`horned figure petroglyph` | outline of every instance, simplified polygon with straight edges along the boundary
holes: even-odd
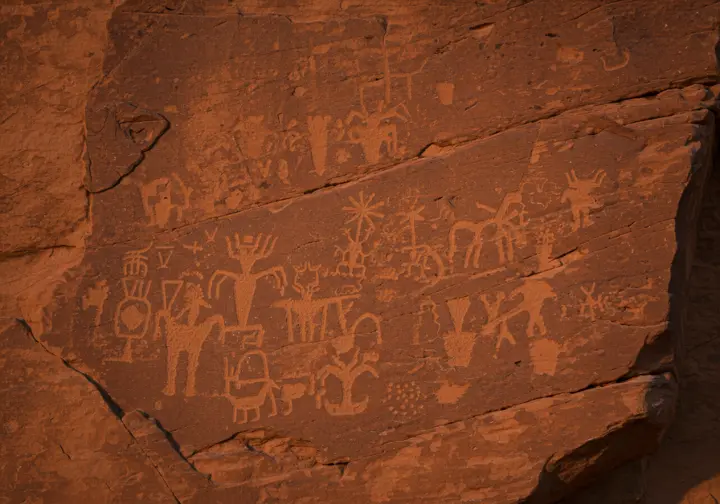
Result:
[[[408,122],[411,116],[403,103],[386,109],[386,100],[379,100],[375,111],[369,112],[363,100],[361,100],[361,109],[351,111],[345,119],[345,125],[349,127],[348,136],[351,143],[361,144],[366,161],[371,164],[377,163],[381,160],[383,146],[385,146],[387,154],[392,157],[396,156],[398,151],[398,142],[397,125],[391,120]]]
[[[514,259],[515,245],[525,245],[525,236],[523,228],[527,223],[526,214],[521,194],[517,192],[506,193],[498,210],[476,202],[476,207],[495,214],[490,218],[479,222],[467,221],[457,221],[450,230],[449,239],[448,259],[452,264],[457,250],[457,234],[461,231],[470,231],[473,235],[471,243],[467,247],[464,262],[465,268],[469,268],[472,260],[472,268],[478,268],[484,239],[483,235],[486,229],[491,228],[494,238],[494,242],[497,252],[499,264],[503,264]]]
[[[348,240],[348,245],[344,248],[336,245],[335,257],[339,256],[340,260],[335,271],[335,275],[365,279],[367,269],[365,262],[369,254],[365,249],[365,244],[375,230],[374,218],[381,219],[385,216],[377,210],[386,204],[381,201],[373,203],[374,193],[366,199],[362,190],[357,200],[350,195],[350,206],[343,207],[344,211],[350,214],[350,218],[344,224],[356,223],[354,237],[350,229],[345,228],[343,231]]]
[[[262,234],[255,236],[244,236],[241,242],[239,234],[234,233],[234,245],[230,237],[226,237],[228,256],[239,261],[241,270],[237,272],[222,270],[215,271],[209,280],[208,289],[208,298],[220,298],[220,289],[224,281],[229,278],[234,282],[234,295],[237,323],[232,330],[257,332],[256,337],[259,340],[257,346],[261,346],[263,329],[261,325],[249,325],[248,321],[254,298],[258,280],[265,277],[272,277],[275,281],[275,286],[282,295],[287,284],[284,268],[278,266],[269,268],[256,273],[252,272],[253,268],[258,260],[269,258],[274,249],[277,238],[273,239],[270,235],[264,238]]]
[[[236,368],[230,368],[227,357],[224,360],[224,367],[225,387],[223,396],[233,405],[233,423],[248,423],[248,412],[253,411],[256,417],[251,421],[258,421],[261,416],[260,409],[269,399],[271,408],[270,416],[277,416],[277,405],[274,391],[280,389],[277,383],[270,378],[267,356],[262,350],[253,350],[241,355]],[[238,422],[238,412],[242,412],[242,419]],[[241,395],[235,395],[231,387],[234,386],[235,391]],[[259,364],[259,372],[256,368],[255,364]]]
[[[218,326],[221,336],[225,328],[224,321],[220,315],[213,315],[203,321],[199,322],[201,308],[212,308],[204,299],[202,289],[198,284],[179,281],[162,281],[162,288],[164,308],[156,313],[154,340],[161,339],[164,325],[165,343],[167,351],[167,381],[162,393],[173,396],[176,392],[176,378],[179,371],[178,366],[181,353],[187,353],[187,377],[185,389],[185,395],[189,397],[196,394],[196,374],[203,345],[211,333],[214,327]],[[172,309],[175,301],[185,283],[185,289],[182,308],[177,314],[173,314]],[[167,291],[169,287],[176,288],[172,294]]]
[[[601,186],[606,176],[606,172],[601,169],[596,170],[592,177],[585,179],[578,178],[573,168],[572,169],[565,175],[568,182],[568,187],[563,193],[561,197],[561,203],[569,202],[570,204],[573,219],[572,230],[577,231],[581,228],[589,226],[593,222],[590,217],[591,210],[603,207],[591,193]]]
[[[323,298],[314,298],[315,293],[319,290],[320,282],[320,266],[307,263],[300,267],[294,267],[295,273],[292,288],[300,295],[300,299],[285,299],[272,303],[274,307],[284,308],[286,312],[288,331],[288,341],[292,343],[295,339],[295,322],[292,314],[297,316],[300,327],[300,342],[311,342],[317,339],[321,341],[326,340],[330,308],[335,307],[336,314],[341,336],[335,338],[334,343],[349,348],[353,346],[356,332],[358,325],[368,319],[375,324],[379,342],[381,340],[380,325],[380,319],[372,313],[364,313],[357,318],[354,323],[348,327],[347,314],[352,306],[352,301],[346,307],[345,302],[359,298],[359,294],[350,294],[340,295]],[[301,276],[309,276],[304,282],[300,280]]]
[[[126,339],[122,354],[118,359],[109,359],[123,362],[132,362],[132,342],[144,338],[147,333],[152,316],[152,307],[148,297],[152,281],[144,279],[148,273],[148,258],[146,253],[152,246],[152,242],[147,248],[127,252],[123,258],[123,277],[121,281],[124,293],[124,297],[117,305],[114,316],[114,329],[116,336]]]
[[[183,216],[183,210],[190,209],[190,195],[192,192],[176,174],[172,174],[172,179],[165,177],[154,180],[146,184],[140,184],[140,189],[143,208],[148,220],[149,226],[158,226],[165,229],[169,223],[174,210],[177,221],[181,221]],[[181,203],[177,203],[178,196],[181,200]],[[172,199],[175,194],[175,201]]]
[[[343,362],[337,355],[332,356],[333,364],[328,364],[319,370],[317,375],[318,387],[315,393],[316,405],[318,409],[324,407],[327,412],[334,416],[342,416],[359,414],[366,410],[369,402],[368,395],[358,402],[353,401],[352,391],[355,381],[362,375],[367,373],[376,378],[380,377],[372,364],[377,362],[379,358],[378,354],[373,351],[360,353],[360,349],[355,348],[352,357],[348,363]],[[342,385],[342,400],[338,403],[331,402],[327,397],[326,383],[329,376],[334,376]]]
[[[398,213],[401,218],[400,225],[407,224],[405,228],[410,232],[410,245],[400,248],[402,253],[409,253],[409,260],[401,264],[402,274],[417,281],[424,282],[428,282],[437,281],[444,277],[445,271],[445,266],[439,253],[427,244],[418,244],[416,223],[426,221],[421,212],[426,208],[423,205],[417,206],[417,198],[415,198],[407,211]],[[432,280],[430,276],[434,277]]]

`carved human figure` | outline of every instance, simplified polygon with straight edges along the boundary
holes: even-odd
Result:
[[[570,202],[573,220],[572,227],[572,231],[578,231],[580,228],[587,227],[593,222],[590,217],[590,211],[601,207],[597,200],[591,193],[601,186],[606,176],[606,171],[599,169],[590,178],[584,179],[578,178],[574,170],[573,168],[565,175],[568,182],[568,187],[563,193],[561,197],[561,203]]]
[[[461,231],[469,231],[472,235],[472,241],[467,247],[464,260],[464,267],[478,268],[483,245],[485,229],[490,229],[493,237],[499,264],[503,264],[514,259],[515,245],[525,245],[525,235],[524,228],[527,223],[524,206],[521,194],[517,192],[506,193],[498,210],[476,202],[478,208],[495,214],[491,217],[478,222],[463,220],[455,222],[451,228],[449,235],[448,259],[452,264],[457,250],[457,234]]]
[[[190,208],[190,195],[193,189],[188,189],[181,179],[176,174],[172,174],[172,179],[165,177],[158,178],[146,184],[141,184],[140,189],[143,207],[145,213],[148,218],[148,224],[151,226],[157,226],[161,228],[166,228],[170,221],[174,210],[177,221],[182,221],[183,211]]]
[[[609,303],[604,294],[601,293],[595,294],[596,284],[594,283],[588,288],[581,286],[581,289],[585,296],[585,300],[581,304],[580,311],[580,315],[589,318],[592,322],[596,321],[598,313],[602,313],[608,310],[609,306]]]
[[[249,351],[241,356],[235,369],[230,367],[227,358],[224,359],[224,369],[225,383],[224,396],[231,404],[233,408],[233,423],[245,423],[249,421],[248,412],[252,410],[255,414],[253,421],[259,420],[261,416],[260,408],[269,400],[271,408],[270,416],[277,416],[277,407],[275,393],[280,387],[270,376],[267,357],[261,349]],[[242,412],[241,420],[237,413]]]
[[[396,156],[398,149],[398,143],[397,124],[391,120],[407,122],[410,118],[406,107],[402,104],[386,109],[385,100],[379,100],[375,111],[369,112],[363,101],[360,111],[354,110],[350,112],[345,120],[345,124],[349,127],[348,135],[351,142],[360,144],[367,162],[371,164],[379,163],[384,145],[389,156]]]
[[[377,353],[372,351],[361,353],[357,347],[353,352],[351,359],[346,363],[336,355],[331,356],[333,363],[325,365],[317,373],[318,387],[315,394],[317,409],[324,407],[327,412],[334,416],[342,416],[359,414],[366,410],[369,402],[368,396],[357,402],[353,400],[353,385],[360,376],[367,373],[376,378],[379,376],[376,370],[372,365],[378,361],[379,357]],[[340,381],[342,389],[342,400],[338,403],[331,402],[327,397],[326,381],[332,375]]]
[[[133,341],[138,341],[146,336],[152,317],[152,306],[148,298],[151,287],[153,281],[145,279],[148,273],[148,257],[146,253],[153,246],[151,244],[145,248],[128,252],[123,256],[123,276],[121,280],[124,296],[116,307],[113,320],[115,336],[126,340],[120,357],[112,360],[129,363],[133,361],[132,348]]]
[[[175,295],[168,304],[167,299],[166,287],[171,284],[175,284],[179,289],[182,283],[165,281],[163,287],[163,291],[166,307],[156,313],[156,318],[154,339],[160,339],[165,333],[165,344],[167,351],[167,381],[162,393],[173,396],[176,392],[176,377],[179,371],[178,366],[181,353],[187,353],[187,378],[185,390],[185,396],[194,396],[196,392],[196,375],[200,356],[203,345],[215,326],[218,326],[221,336],[224,329],[224,321],[220,315],[213,315],[201,322],[199,321],[201,308],[212,308],[205,300],[201,287],[194,283],[186,283],[182,308],[178,313],[173,314],[172,308]]]
[[[109,288],[106,280],[102,280],[95,282],[94,286],[89,287],[86,293],[82,298],[82,309],[87,310],[91,308],[95,308],[95,317],[94,321],[96,328],[100,323],[102,315],[104,310],[104,306],[109,294]]]
[[[374,219],[382,219],[385,215],[378,210],[386,204],[381,201],[373,203],[375,195],[374,193],[365,199],[364,192],[360,191],[358,198],[349,197],[350,205],[342,208],[351,216],[344,224],[356,223],[354,235],[346,227],[343,231],[348,240],[347,247],[336,246],[335,256],[340,259],[335,271],[335,275],[364,279],[366,275],[366,267],[365,262],[369,254],[365,249],[365,244],[375,230]]]
[[[278,266],[269,268],[256,273],[252,271],[257,261],[269,258],[273,251],[277,239],[270,236],[264,237],[261,233],[257,237],[249,236],[244,236],[241,242],[239,234],[234,233],[234,244],[230,237],[226,237],[228,256],[240,262],[240,270],[236,272],[221,270],[215,271],[209,280],[208,291],[208,299],[219,298],[221,285],[228,278],[234,282],[234,298],[237,323],[236,329],[247,329],[260,330],[260,326],[248,324],[249,317],[258,281],[265,277],[272,277],[275,281],[275,286],[283,295],[287,280],[283,268]]]
[[[329,116],[316,115],[307,117],[308,130],[309,132],[309,139],[311,150],[311,154],[314,170],[317,175],[321,176],[325,173],[326,168],[328,145],[328,125],[332,118]]]
[[[444,277],[445,271],[445,266],[439,253],[428,244],[418,243],[416,224],[426,220],[421,214],[425,207],[417,204],[417,199],[416,197],[407,210],[398,214],[401,218],[400,225],[405,224],[410,236],[410,245],[401,248],[400,252],[409,254],[409,260],[402,263],[402,274],[419,282],[426,282],[437,281]]]

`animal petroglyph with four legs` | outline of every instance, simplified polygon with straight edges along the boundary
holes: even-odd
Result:
[[[476,202],[478,208],[494,213],[493,217],[479,222],[467,221],[458,221],[450,228],[448,258],[451,264],[457,251],[457,234],[461,231],[468,231],[472,233],[472,241],[467,247],[464,262],[465,269],[469,267],[478,268],[484,240],[485,229],[490,229],[493,237],[499,264],[502,265],[514,259],[515,245],[525,245],[525,237],[524,228],[527,224],[524,205],[521,194],[517,192],[506,193],[498,210]]]
[[[235,368],[230,368],[226,357],[224,361],[225,390],[223,394],[233,407],[233,423],[245,423],[249,421],[248,412],[252,410],[255,414],[253,421],[259,420],[261,416],[260,409],[269,399],[271,408],[270,417],[277,416],[277,405],[274,391],[280,389],[277,383],[271,379],[266,354],[261,350],[251,350],[241,356]],[[238,412],[242,412],[242,419],[238,421]]]

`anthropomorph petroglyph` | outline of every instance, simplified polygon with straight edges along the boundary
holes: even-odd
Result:
[[[192,192],[176,174],[172,174],[172,178],[165,177],[159,178],[145,184],[140,184],[140,190],[143,208],[149,225],[165,228],[170,224],[173,213],[177,222],[181,222],[183,217],[183,211],[190,208],[190,196]]]
[[[227,358],[224,359],[224,365],[225,387],[223,396],[230,402],[233,408],[233,423],[245,423],[249,422],[248,411],[254,412],[255,418],[249,421],[255,421],[260,419],[261,415],[260,409],[269,401],[271,410],[269,416],[277,416],[277,408],[275,391],[280,389],[279,385],[271,378],[266,354],[261,350],[256,349],[249,351],[241,356],[236,367],[230,367]],[[242,413],[241,418],[237,413]]]
[[[606,311],[610,308],[609,301],[604,294],[601,293],[595,294],[596,284],[594,283],[588,288],[580,286],[582,291],[585,296],[585,300],[581,303],[580,310],[580,315],[587,318],[593,322],[597,320],[597,315]]]
[[[86,293],[82,298],[82,309],[86,311],[91,308],[95,309],[94,325],[97,327],[100,323],[105,303],[109,294],[109,288],[106,280],[102,280],[95,282],[94,286],[88,287]]]
[[[365,313],[359,316],[352,324],[348,324],[347,314],[352,306],[352,300],[358,299],[361,295],[354,293],[318,298],[314,297],[320,286],[320,266],[307,263],[300,267],[294,267],[295,273],[292,288],[300,295],[300,299],[286,299],[274,302],[272,306],[284,308],[286,312],[288,339],[291,343],[295,341],[295,324],[300,326],[300,342],[324,341],[327,336],[327,330],[333,307],[341,334],[335,340],[335,344],[343,344],[347,340],[349,347],[353,345],[357,328],[364,320],[369,320],[375,324],[379,340],[381,339],[380,326],[380,319],[372,313]]]
[[[185,391],[185,396],[193,396],[196,392],[196,375],[200,356],[203,345],[216,325],[221,335],[224,330],[224,321],[220,315],[212,315],[200,323],[200,313],[202,308],[211,308],[204,298],[201,286],[195,283],[187,283],[181,280],[171,281],[162,281],[163,307],[156,315],[154,340],[160,339],[164,333],[167,352],[167,379],[163,393],[167,395],[174,395],[176,391],[176,377],[179,372],[178,365],[182,353],[186,354],[187,377]],[[179,311],[173,313],[173,306],[184,285],[183,303]]]
[[[109,359],[124,362],[132,362],[132,342],[144,338],[148,330],[152,315],[152,307],[148,297],[153,281],[145,279],[148,273],[148,258],[146,254],[152,246],[152,244],[143,249],[127,252],[123,258],[123,277],[121,281],[124,297],[116,307],[114,317],[114,332],[119,338],[126,339],[122,354],[118,359]]]
[[[363,101],[360,111],[355,110],[351,111],[345,120],[345,124],[349,127],[348,134],[350,142],[360,144],[367,162],[374,165],[380,161],[384,145],[388,156],[395,157],[398,153],[398,142],[397,121],[409,121],[410,117],[406,107],[402,104],[386,108],[385,100],[378,100],[375,111],[369,112]]]
[[[343,231],[348,240],[347,247],[336,246],[336,255],[340,260],[335,271],[335,275],[365,279],[367,268],[365,262],[370,252],[364,247],[375,229],[374,219],[382,219],[385,215],[378,210],[386,204],[381,201],[373,203],[375,193],[366,198],[361,190],[357,199],[351,196],[349,197],[350,205],[342,208],[351,216],[344,224],[356,223],[354,232],[346,227]]]
[[[428,244],[418,243],[416,223],[426,221],[421,212],[426,208],[418,203],[417,198],[413,199],[407,210],[398,213],[401,218],[400,225],[403,226],[403,231],[408,231],[411,245],[402,247],[400,251],[409,255],[409,259],[401,264],[401,274],[420,282],[428,282],[437,281],[445,276],[445,266],[439,253]]]
[[[597,170],[592,177],[585,179],[579,179],[572,168],[566,175],[568,183],[568,187],[563,193],[561,199],[562,204],[569,201],[573,218],[572,231],[577,231],[581,228],[587,227],[593,223],[590,217],[591,210],[603,207],[591,193],[596,189],[600,187],[606,176],[605,170]]]
[[[457,252],[457,235],[463,231],[469,231],[472,235],[472,240],[467,247],[464,260],[464,266],[476,268],[480,267],[480,256],[486,237],[485,233],[486,229],[490,229],[500,265],[513,260],[515,247],[525,245],[525,233],[524,228],[527,223],[524,206],[521,194],[516,192],[506,194],[497,210],[491,207],[478,203],[475,205],[480,209],[487,211],[495,215],[487,219],[477,222],[462,220],[454,223],[449,234],[448,260],[452,263]]]
[[[315,173],[320,176],[324,175],[326,169],[328,145],[328,123],[333,119],[329,116],[315,115],[317,116],[309,116],[307,120],[309,133],[309,141],[311,149],[311,155]]]
[[[236,317],[236,324],[235,329],[261,330],[260,326],[256,325],[250,326],[248,322],[258,280],[267,277],[272,277],[275,281],[275,287],[283,294],[287,282],[284,270],[280,266],[273,267],[254,273],[253,269],[257,261],[269,258],[273,251],[277,239],[260,234],[255,237],[247,235],[241,239],[238,233],[234,233],[234,240],[226,236],[227,251],[230,258],[238,261],[240,266],[239,271],[216,270],[209,280],[208,289],[208,299],[219,299],[221,286],[227,278],[234,283],[234,297]]]

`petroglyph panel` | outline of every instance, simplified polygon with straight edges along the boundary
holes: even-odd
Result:
[[[616,129],[586,130],[572,114],[523,127],[330,188],[198,224],[157,233],[152,240],[89,249],[76,281],[82,296],[58,306],[47,342],[66,349],[92,369],[119,401],[144,408],[171,430],[183,449],[193,450],[240,428],[278,429],[299,437],[311,437],[329,460],[348,455],[350,450],[372,453],[379,442],[372,432],[382,432],[381,442],[391,442],[411,432],[431,428],[436,418],[455,419],[616,378],[629,371],[650,336],[664,333],[669,310],[668,287],[676,230],[674,221],[692,161],[702,154],[703,113],[642,122],[643,99],[628,109],[641,116]],[[94,200],[93,212],[112,211],[103,193]],[[648,197],[648,171],[659,180]],[[93,333],[93,338],[67,340],[67,334]],[[661,167],[658,158],[671,151],[670,164]],[[698,169],[692,185],[701,184],[703,171]],[[204,429],[182,428],[200,422]]]
[[[149,9],[134,13],[133,2],[118,9],[109,27],[115,55],[107,63],[109,75],[93,88],[87,108],[90,170],[87,186],[92,190],[114,189],[102,196],[108,205],[98,211],[93,242],[117,242],[130,231],[147,235],[294,196],[470,139],[480,137],[575,107],[650,91],[647,75],[654,75],[654,82],[682,80],[686,68],[715,73],[713,24],[707,15],[707,32],[680,26],[668,5],[648,6],[641,20],[625,5],[565,4],[556,0],[552,26],[537,22],[549,5],[545,3],[504,10],[492,3],[470,9],[460,3],[452,16],[445,6],[411,7],[409,13],[387,16],[363,15],[363,4],[344,6],[357,17],[298,23],[282,16],[238,17],[234,7],[213,7],[213,16],[164,16]],[[601,184],[612,184],[602,171],[565,166],[567,177],[561,198],[572,210],[575,228],[591,226]],[[459,228],[471,232],[506,220],[504,233],[520,233],[510,190],[507,201],[477,201],[483,212],[457,216]],[[688,55],[638,60],[633,54],[645,54],[672,37],[683,39]],[[533,148],[533,160],[561,147],[540,143]],[[656,40],[633,35],[651,21]],[[420,22],[451,16],[452,29]],[[497,241],[501,252],[512,255],[515,246]],[[523,45],[507,42],[514,39],[533,41]],[[532,79],[519,69],[534,68]]]

